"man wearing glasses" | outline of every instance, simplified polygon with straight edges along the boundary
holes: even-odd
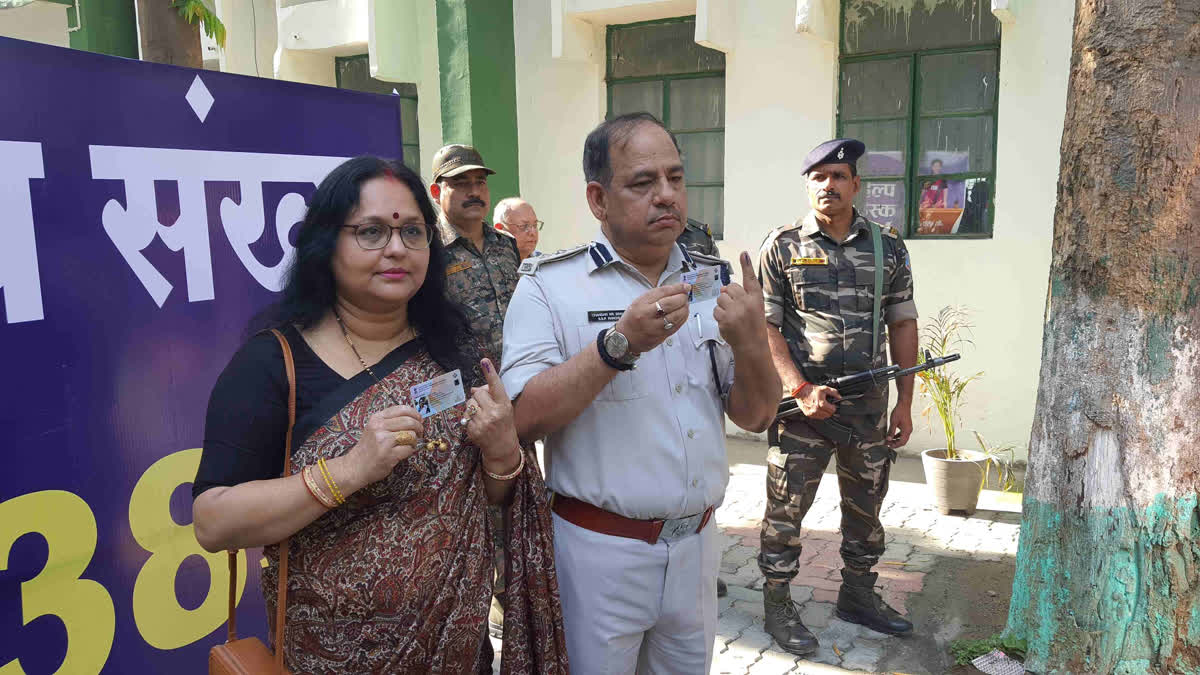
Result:
[[[486,225],[485,218],[491,201],[487,177],[495,172],[485,166],[479,152],[472,146],[453,144],[441,148],[432,159],[433,182],[430,186],[430,194],[440,207],[438,230],[445,248],[446,264],[446,284],[448,297],[463,307],[474,331],[497,363],[502,355],[502,337],[504,317],[518,279],[517,269],[521,260],[515,239],[507,233]]]
[[[521,260],[540,254],[536,250],[539,238],[539,233],[543,226],[543,222],[537,219],[536,213],[529,203],[518,197],[509,197],[497,203],[494,214],[494,222],[497,227],[501,227],[515,238]]]

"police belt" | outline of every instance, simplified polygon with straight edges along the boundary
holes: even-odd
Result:
[[[672,541],[700,532],[711,518],[714,507],[707,507],[703,512],[680,518],[670,519],[641,520],[629,518],[603,509],[583,501],[555,493],[552,497],[552,511],[562,518],[579,527],[603,534],[641,540],[653,545],[660,541]]]

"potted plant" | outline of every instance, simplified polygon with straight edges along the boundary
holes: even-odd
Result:
[[[1014,445],[989,446],[978,432],[974,432],[980,447],[977,451],[961,448],[957,440],[958,413],[967,385],[984,374],[980,371],[964,378],[947,366],[918,373],[921,395],[929,402],[922,414],[932,428],[932,413],[936,413],[945,434],[946,447],[926,450],[922,454],[922,462],[927,483],[933,492],[938,509],[943,515],[955,510],[964,510],[968,516],[974,514],[980,493],[994,463],[1002,489],[1009,490],[1013,484],[1012,460]],[[927,352],[935,357],[942,357],[958,351],[971,341],[966,337],[972,328],[965,310],[958,307],[944,307],[924,328],[919,359],[923,361]]]

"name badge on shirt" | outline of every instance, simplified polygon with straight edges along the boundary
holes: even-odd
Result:
[[[593,310],[587,312],[588,322],[615,322],[619,320],[625,310]]]
[[[812,265],[825,265],[828,263],[827,258],[821,257],[792,257],[789,265],[799,265],[803,266]]]
[[[473,267],[474,263],[471,261],[465,261],[449,266],[446,271],[446,277],[456,273]]]
[[[466,401],[466,396],[459,370],[455,370],[411,387],[410,394],[415,407],[423,418],[436,414]]]

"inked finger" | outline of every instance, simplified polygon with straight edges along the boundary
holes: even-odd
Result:
[[[510,400],[499,374],[496,369],[493,363],[490,359],[484,359],[481,363],[488,386],[488,391],[489,395],[497,400]]]
[[[739,258],[741,263],[742,273],[742,286],[748,291],[754,290],[761,293],[762,289],[758,282],[757,275],[754,269],[752,261],[748,252],[742,251]]]

